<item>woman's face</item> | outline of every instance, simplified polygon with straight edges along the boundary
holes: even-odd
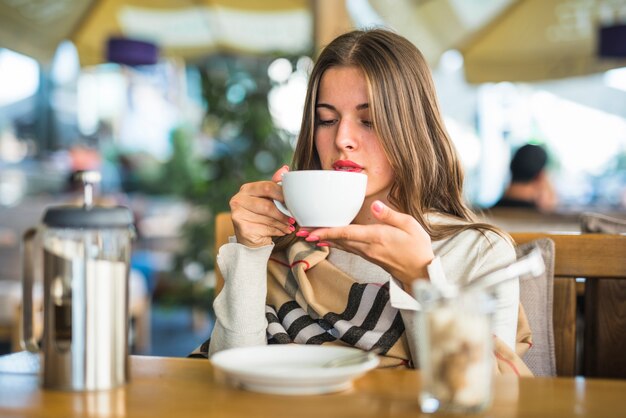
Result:
[[[378,199],[388,203],[388,195],[394,179],[394,173],[385,155],[379,140],[374,131],[369,106],[368,90],[364,74],[359,68],[350,66],[333,67],[325,71],[320,82],[316,106],[315,145],[324,170],[343,170],[365,173],[368,177],[366,196],[366,203]]]

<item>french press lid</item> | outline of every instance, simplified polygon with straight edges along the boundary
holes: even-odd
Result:
[[[81,206],[59,206],[48,208],[45,213],[43,218],[43,222],[47,227],[64,228],[127,228],[133,225],[133,217],[131,212],[128,208],[120,206],[111,207],[93,206],[93,187],[95,183],[99,183],[101,179],[100,173],[95,171],[82,171],[75,174],[75,179],[83,183],[84,197],[84,204]]]

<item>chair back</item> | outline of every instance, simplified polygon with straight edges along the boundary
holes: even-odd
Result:
[[[626,333],[626,322],[623,315],[614,315],[625,308],[618,306],[603,306],[598,296],[584,287],[592,288],[576,281],[577,278],[585,278],[586,283],[610,279],[626,280],[626,235],[592,234],[512,233],[513,240],[519,245],[543,238],[554,240],[555,246],[553,304],[553,321],[557,376],[573,376],[577,374],[589,375],[587,365],[593,362],[601,361],[605,363],[604,370],[612,370],[617,374],[607,373],[599,377],[626,377],[626,347],[614,347],[610,344],[597,345],[596,326],[600,315],[605,330],[619,336]],[[577,293],[584,301],[583,331],[577,327]],[[577,334],[583,332],[584,336],[578,338],[582,345],[577,347]],[[615,355],[618,349],[621,355]]]

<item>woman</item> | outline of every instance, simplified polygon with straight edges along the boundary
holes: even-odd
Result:
[[[210,354],[230,347],[274,343],[339,343],[382,352],[385,365],[416,365],[411,311],[403,309],[400,302],[415,279],[443,275],[450,281],[465,282],[515,260],[515,251],[509,239],[490,225],[477,223],[462,199],[462,168],[442,120],[428,66],[418,49],[403,37],[385,30],[352,31],[337,38],[323,50],[313,69],[309,82],[302,125],[291,169],[353,170],[368,175],[365,203],[352,224],[346,227],[296,231],[295,221],[282,214],[271,199],[283,200],[281,187],[277,183],[288,167],[279,168],[271,180],[244,184],[230,202],[237,241],[224,245],[219,251],[218,262],[226,284],[214,303],[217,320],[211,339]],[[496,289],[495,334],[513,349],[515,343],[519,298],[519,284],[513,280]]]

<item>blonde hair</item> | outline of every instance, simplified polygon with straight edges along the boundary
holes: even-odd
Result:
[[[395,179],[388,200],[401,211],[415,217],[434,240],[443,239],[468,228],[485,229],[502,234],[498,229],[490,225],[476,222],[475,216],[464,202],[462,194],[463,170],[452,142],[446,130],[439,108],[434,85],[427,62],[419,50],[405,38],[390,31],[381,29],[353,31],[339,36],[324,48],[317,60],[310,76],[301,128],[292,163],[293,170],[321,169],[320,160],[314,144],[316,116],[315,109],[320,81],[325,71],[332,67],[353,66],[363,70],[369,90],[369,107],[374,129],[395,175]],[[451,217],[461,222],[439,224],[431,223],[425,215],[433,212]]]

